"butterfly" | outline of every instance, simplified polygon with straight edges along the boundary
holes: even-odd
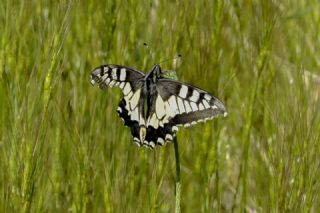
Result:
[[[157,145],[163,145],[167,142],[173,140],[177,133],[180,126],[188,127],[197,123],[210,120],[219,115],[227,116],[227,112],[223,103],[215,97],[203,90],[176,80],[164,77],[160,65],[156,64],[149,73],[146,74],[136,69],[120,65],[114,65],[108,64],[97,67],[92,71],[90,80],[92,85],[98,84],[101,89],[105,89],[107,86],[112,87],[118,87],[122,90],[123,96],[118,106],[117,111],[126,126],[130,127],[134,142],[139,146],[145,146],[153,149]]]

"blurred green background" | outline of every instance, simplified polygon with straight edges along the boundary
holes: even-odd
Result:
[[[317,212],[320,208],[320,114],[320,79],[319,75],[320,55],[320,4],[318,0],[267,0],[167,1],[163,0],[147,1],[122,0],[92,1],[65,1],[1,0],[0,5],[0,212],[173,212],[175,205],[175,169],[173,144],[151,150],[139,148],[132,143],[130,131],[118,117],[116,110],[121,94],[116,88],[103,91],[90,85],[89,78],[92,69],[105,63],[121,64],[147,71],[156,63],[181,53],[183,57],[176,64],[173,60],[161,64],[163,69],[176,70],[179,79],[207,90],[223,101],[229,113],[227,118],[220,117],[212,121],[179,131],[178,136],[181,162],[182,212]],[[149,49],[143,46],[144,41],[149,44]]]

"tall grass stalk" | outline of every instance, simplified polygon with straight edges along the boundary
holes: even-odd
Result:
[[[178,141],[176,136],[173,141],[174,147],[175,159],[176,169],[176,173],[175,190],[175,213],[180,213],[181,211],[181,185],[180,168],[180,159],[179,154]]]

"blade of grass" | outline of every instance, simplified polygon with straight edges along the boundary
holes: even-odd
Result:
[[[174,147],[175,156],[176,172],[175,192],[175,213],[180,213],[181,211],[181,189],[180,166],[179,150],[178,146],[177,137],[175,137],[173,141]]]

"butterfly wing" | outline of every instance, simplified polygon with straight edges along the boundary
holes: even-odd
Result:
[[[100,88],[103,89],[107,86],[113,87],[114,86],[120,87],[120,88],[124,94],[125,95],[126,95],[131,91],[136,89],[140,86],[138,82],[144,78],[145,74],[142,72],[133,68],[125,67],[127,66],[115,65],[102,65],[93,70],[91,74],[91,84],[95,84],[98,83]]]
[[[212,119],[219,115],[227,116],[226,108],[222,102],[207,92],[198,88],[175,80],[163,78],[158,81],[156,86],[157,92],[157,96],[155,99],[155,106],[149,117],[147,124],[148,129],[152,130],[146,140],[151,141],[157,141],[159,145],[164,141],[172,141],[175,135],[178,130],[178,126],[183,126],[187,127],[194,124]]]
[[[140,145],[138,140],[139,136],[139,126],[141,123],[141,107],[139,107],[141,91],[145,80],[144,81],[145,74],[138,70],[124,66],[118,65],[102,65],[94,70],[91,75],[91,82],[93,85],[97,83],[102,90],[108,86],[113,87],[113,86],[118,87],[122,90],[123,97],[119,104],[117,111],[119,115],[123,120],[126,126],[128,126],[131,128],[131,132],[133,136],[135,141]]]
[[[155,109],[157,114],[165,113],[166,115],[163,119],[164,124],[165,123],[169,122],[179,125],[189,126],[197,123],[212,119],[218,115],[222,115],[226,116],[227,114],[226,108],[222,102],[208,92],[193,86],[185,84],[181,82],[175,80],[169,79],[160,79],[157,85],[157,90],[158,94],[157,101],[159,102],[163,102],[165,106],[164,111],[160,109]]]

